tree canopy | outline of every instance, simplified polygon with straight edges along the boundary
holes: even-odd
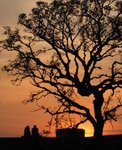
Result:
[[[14,77],[14,82],[18,85],[25,79],[29,78],[33,86],[37,87],[37,91],[31,94],[31,96],[27,102],[41,101],[43,98],[48,100],[49,96],[53,96],[53,99],[57,101],[57,105],[53,110],[45,106],[39,107],[44,109],[48,113],[55,118],[57,128],[62,127],[65,121],[71,121],[70,127],[77,127],[81,124],[87,121],[90,121],[94,128],[94,136],[101,136],[103,131],[104,125],[106,121],[116,120],[117,115],[116,110],[122,106],[121,99],[122,77],[122,2],[117,0],[53,0],[53,3],[47,3],[42,1],[36,2],[36,7],[32,9],[31,13],[27,15],[23,13],[19,15],[18,24],[26,28],[23,32],[17,28],[5,27],[5,31],[6,39],[0,42],[2,50],[16,53],[16,57],[6,66],[2,69],[8,72]],[[88,101],[92,101],[94,113],[93,114],[88,106],[82,104],[83,97],[88,97]],[[80,117],[78,118],[72,117],[73,115]]]

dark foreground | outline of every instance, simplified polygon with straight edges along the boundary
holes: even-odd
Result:
[[[60,150],[58,149],[67,150],[103,150],[121,150],[122,148],[122,135],[115,135],[111,136],[105,136],[101,139],[95,139],[91,137],[90,138],[76,139],[70,139],[52,138],[39,138],[35,140],[33,139],[14,138],[0,138],[0,150]]]

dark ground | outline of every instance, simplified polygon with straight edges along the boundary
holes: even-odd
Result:
[[[89,138],[78,139],[72,138],[73,139],[50,138],[40,138],[35,140],[31,138],[30,139],[16,138],[0,138],[0,150],[60,150],[58,149],[67,150],[95,150],[93,149],[102,150],[122,150],[122,135],[113,135],[111,136],[104,136],[101,140],[95,139],[91,137]]]

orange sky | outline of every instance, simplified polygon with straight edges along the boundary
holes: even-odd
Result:
[[[9,136],[10,137],[23,135],[23,130],[26,125],[30,125],[31,128],[35,123],[38,127],[41,132],[42,130],[46,124],[46,120],[48,116],[39,111],[37,112],[32,112],[35,107],[34,104],[32,104],[24,105],[21,101],[27,98],[32,89],[31,85],[26,81],[22,85],[18,87],[11,84],[10,79],[6,74],[1,71],[0,72],[0,137],[5,137]],[[2,32],[2,27],[8,25],[12,26],[16,26],[17,20],[18,15],[23,12],[28,12],[35,4],[36,0],[0,0],[0,35]],[[105,130],[110,130],[110,132],[104,132],[107,134],[111,134],[122,133],[122,117],[117,121],[119,122],[114,123],[114,131],[110,125],[110,124],[105,126]],[[0,56],[0,69],[6,62],[6,60],[12,57],[12,55],[3,53]],[[92,133],[92,128],[91,126],[88,122],[86,125],[80,127],[82,128],[85,127],[87,135],[91,135]],[[43,0],[49,2],[52,0]]]

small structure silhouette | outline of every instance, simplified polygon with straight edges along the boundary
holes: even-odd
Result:
[[[27,125],[24,130],[24,138],[30,138],[31,134],[29,125]]]
[[[85,130],[83,129],[69,128],[66,128],[62,129],[57,129],[56,133],[56,137],[59,138],[84,138],[85,136]]]
[[[39,137],[39,130],[35,124],[32,129],[32,137],[35,138]]]

